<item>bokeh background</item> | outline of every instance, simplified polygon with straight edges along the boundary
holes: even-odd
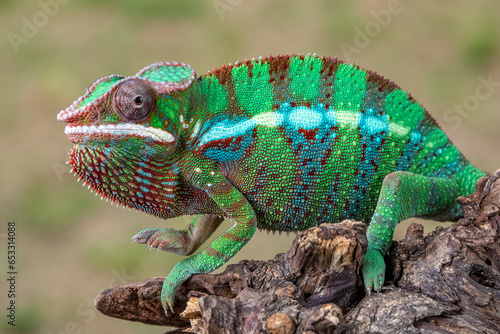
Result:
[[[500,137],[500,2],[483,0],[411,1],[349,1],[235,0],[75,1],[63,0],[13,1],[1,0],[0,5],[0,117],[1,149],[0,198],[1,288],[0,332],[5,333],[161,333],[165,329],[104,317],[93,308],[93,299],[97,293],[110,287],[142,280],[152,276],[164,276],[181,256],[164,253],[147,253],[143,246],[129,243],[130,237],[145,227],[183,226],[187,221],[186,217],[166,222],[135,212],[109,205],[81,187],[64,163],[71,146],[64,133],[64,124],[56,121],[56,114],[78,98],[95,79],[112,74],[132,75],[145,66],[158,61],[179,61],[192,65],[200,76],[215,66],[247,58],[288,53],[315,53],[350,60],[390,78],[408,91],[429,110],[465,155],[479,167],[491,172],[500,167],[498,144]],[[17,223],[17,318],[15,327],[7,325],[6,245],[8,220]],[[292,239],[258,233],[230,263],[246,258],[267,259],[288,249]],[[401,238],[405,228],[400,225],[396,238]],[[426,224],[428,232],[434,224]]]

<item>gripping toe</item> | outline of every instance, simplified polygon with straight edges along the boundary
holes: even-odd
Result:
[[[134,243],[142,244],[146,244],[151,237],[152,236],[161,229],[157,228],[147,228],[149,229],[144,229],[134,235],[130,240]]]
[[[377,250],[369,249],[365,255],[362,264],[362,270],[365,288],[368,294],[372,291],[380,292],[384,282],[385,278],[385,265],[383,257],[381,253]]]
[[[132,242],[140,244],[147,244],[146,248],[150,251],[155,247],[158,251],[161,250],[187,256],[187,249],[190,244],[188,239],[186,237],[186,232],[182,230],[177,230],[169,228],[165,228],[161,229],[157,228],[150,228],[142,230],[132,237]]]

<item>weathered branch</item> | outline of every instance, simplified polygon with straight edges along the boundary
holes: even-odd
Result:
[[[476,193],[465,198],[459,198],[465,217],[447,229],[440,228],[424,237],[422,225],[411,224],[403,241],[394,244],[386,260],[388,281],[381,292],[365,298],[359,265],[366,249],[365,224],[349,220],[338,224],[326,224],[306,230],[295,239],[291,248],[286,254],[279,254],[271,261],[244,261],[230,266],[220,275],[195,275],[177,290],[175,313],[164,316],[159,297],[163,278],[156,278],[104,291],[95,300],[96,308],[106,315],[144,323],[188,328],[197,333],[377,333],[499,333],[500,328],[500,181],[493,182],[500,174],[500,170],[490,180],[483,178],[476,184]]]

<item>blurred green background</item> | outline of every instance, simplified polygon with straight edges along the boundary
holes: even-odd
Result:
[[[288,53],[315,53],[350,60],[390,78],[410,93],[429,110],[465,155],[479,167],[491,172],[500,167],[498,148],[500,116],[500,2],[483,0],[475,1],[284,1],[242,0],[70,1],[66,0],[16,1],[1,0],[0,5],[0,25],[3,37],[0,43],[0,120],[1,146],[0,200],[1,226],[0,232],[2,275],[0,295],[1,304],[0,331],[4,333],[161,333],[164,329],[108,318],[94,310],[92,301],[97,293],[110,287],[142,280],[151,276],[164,276],[181,257],[177,255],[144,251],[144,246],[129,243],[131,235],[146,227],[182,226],[188,219],[180,218],[167,223],[140,213],[111,206],[80,187],[64,163],[71,146],[64,133],[64,124],[56,121],[56,114],[78,98],[95,79],[112,74],[132,75],[145,66],[158,61],[179,61],[192,65],[200,76],[215,66],[247,58]],[[7,326],[6,243],[7,221],[15,221],[17,225],[17,319],[15,327]],[[288,249],[292,239],[258,233],[231,264],[245,258],[267,259]],[[396,238],[401,238],[405,228],[400,226]],[[485,79],[498,83],[484,87]],[[434,224],[426,224],[428,232]]]

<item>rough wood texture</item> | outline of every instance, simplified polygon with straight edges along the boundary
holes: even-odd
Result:
[[[220,275],[196,275],[182,285],[176,295],[175,313],[164,316],[159,297],[163,278],[156,278],[104,291],[95,300],[96,309],[109,316],[152,324],[182,327],[194,333],[447,333],[500,333],[500,181],[494,183],[500,176],[500,170],[489,179],[484,177],[476,184],[476,193],[465,198],[459,198],[465,217],[449,228],[440,228],[424,237],[422,225],[413,224],[408,228],[406,238],[392,247],[387,259],[388,282],[381,293],[375,293],[365,299],[359,265],[366,248],[365,225],[359,222],[345,221],[339,224],[325,224],[308,230],[298,236],[287,254],[279,254],[271,261],[244,261],[230,266]],[[168,333],[181,333],[177,330]]]

